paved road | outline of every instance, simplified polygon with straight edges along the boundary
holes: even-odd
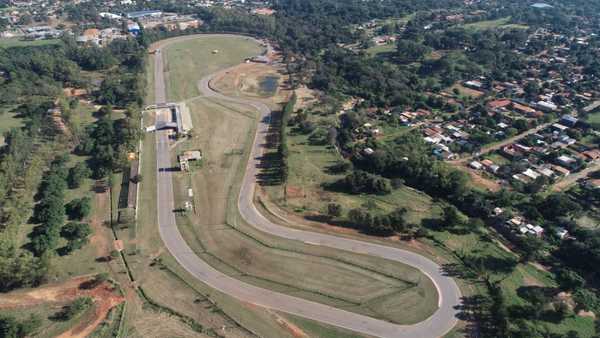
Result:
[[[228,276],[215,269],[198,257],[187,244],[178,229],[173,211],[175,208],[171,172],[166,169],[171,167],[168,135],[162,131],[157,132],[156,142],[158,175],[157,190],[159,232],[167,248],[180,264],[191,274],[206,284],[239,300],[373,336],[403,338],[432,338],[442,336],[454,327],[457,322],[455,306],[460,303],[460,291],[454,280],[444,275],[439,266],[427,258],[405,250],[323,234],[293,229],[275,224],[263,217],[253,204],[253,199],[258,163],[267,132],[270,110],[266,105],[246,99],[226,97],[211,90],[209,86],[210,76],[200,80],[199,86],[201,93],[207,96],[251,106],[259,111],[260,119],[238,202],[241,215],[250,224],[261,230],[276,236],[292,239],[315,245],[319,245],[386,258],[416,267],[432,279],[438,289],[439,297],[439,308],[429,319],[414,325],[398,325],[303,299],[290,296],[245,283]],[[156,82],[156,99],[164,98],[164,83]],[[155,67],[162,70],[162,54],[155,54]]]

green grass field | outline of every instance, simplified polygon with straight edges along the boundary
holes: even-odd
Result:
[[[530,28],[527,25],[513,24],[510,23],[511,17],[506,17],[494,20],[489,20],[476,22],[463,25],[464,28],[470,30],[478,30],[499,29],[526,29]]]
[[[586,123],[587,122],[591,124],[600,124],[600,111],[597,111],[593,113],[587,115],[586,119]]]
[[[225,68],[239,64],[245,59],[260,54],[264,49],[253,40],[245,37],[223,36],[205,36],[201,38],[189,40],[171,45],[164,50],[163,58],[166,62],[165,68],[168,80],[167,95],[170,100],[178,101],[191,98],[199,95],[197,88],[197,81],[203,77]]]
[[[16,116],[16,114],[10,111],[10,107],[2,107],[0,110],[0,145],[4,145],[4,141],[5,139],[4,134],[11,129],[16,128],[21,128],[24,124],[24,119]]]
[[[60,39],[37,40],[30,41],[28,40],[21,40],[17,38],[4,38],[0,40],[0,48],[24,47],[33,46],[40,46],[56,44],[60,43]]]
[[[372,56],[376,56],[383,55],[394,52],[396,48],[395,44],[382,44],[384,45],[379,45],[371,47],[367,49],[366,50],[367,53]]]

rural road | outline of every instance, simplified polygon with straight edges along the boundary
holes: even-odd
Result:
[[[199,87],[201,94],[213,98],[250,106],[259,111],[259,121],[241,189],[238,201],[239,212],[248,223],[260,230],[272,235],[318,245],[385,258],[415,267],[431,278],[438,290],[439,298],[439,309],[425,321],[412,325],[399,325],[314,302],[265,289],[237,280],[215,269],[196,255],[183,238],[177,226],[174,211],[175,207],[172,177],[170,170],[172,166],[167,131],[157,131],[156,138],[157,162],[157,209],[160,235],[168,250],[189,273],[211,287],[244,302],[299,316],[371,336],[390,338],[433,338],[443,336],[456,325],[461,295],[459,288],[453,279],[445,275],[440,266],[428,259],[412,252],[382,245],[307,231],[293,229],[273,223],[264,217],[255,207],[253,201],[259,162],[269,125],[270,109],[262,103],[242,98],[227,97],[210,89],[212,75],[200,80]],[[162,52],[154,55],[156,75],[155,88],[155,99],[157,103],[165,102],[165,83],[162,74],[163,67]]]

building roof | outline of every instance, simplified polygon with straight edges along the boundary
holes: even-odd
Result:
[[[507,99],[502,99],[498,100],[494,100],[487,103],[488,107],[492,109],[495,109],[505,107],[511,104],[511,101]]]
[[[138,11],[128,12],[127,15],[128,18],[139,18],[147,16],[155,16],[162,15],[162,11],[158,10],[141,10],[143,11]]]
[[[97,37],[100,35],[100,30],[95,28],[91,28],[83,31],[82,35],[88,38],[92,38]]]

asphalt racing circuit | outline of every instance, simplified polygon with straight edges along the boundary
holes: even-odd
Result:
[[[214,91],[210,86],[210,81],[216,73],[203,79],[197,84],[202,96],[254,107],[259,112],[258,125],[242,184],[238,201],[239,212],[245,221],[260,230],[275,236],[296,240],[313,245],[319,245],[393,260],[417,268],[432,280],[438,290],[439,300],[439,307],[435,313],[425,321],[412,325],[399,325],[314,302],[265,289],[235,279],[215,269],[196,255],[183,238],[177,226],[174,211],[175,207],[172,177],[170,170],[172,166],[168,135],[166,131],[156,131],[157,173],[157,209],[160,235],[167,248],[179,263],[193,276],[209,286],[244,302],[299,316],[371,336],[403,338],[433,338],[443,336],[456,325],[461,293],[455,281],[444,274],[440,266],[427,258],[409,251],[372,243],[320,233],[294,229],[273,223],[262,215],[255,206],[253,200],[260,159],[262,154],[269,125],[271,111],[265,104],[245,98],[229,97]],[[166,97],[162,53],[158,52],[154,54],[155,70],[155,103],[166,103]],[[162,118],[158,115],[156,123]]]

